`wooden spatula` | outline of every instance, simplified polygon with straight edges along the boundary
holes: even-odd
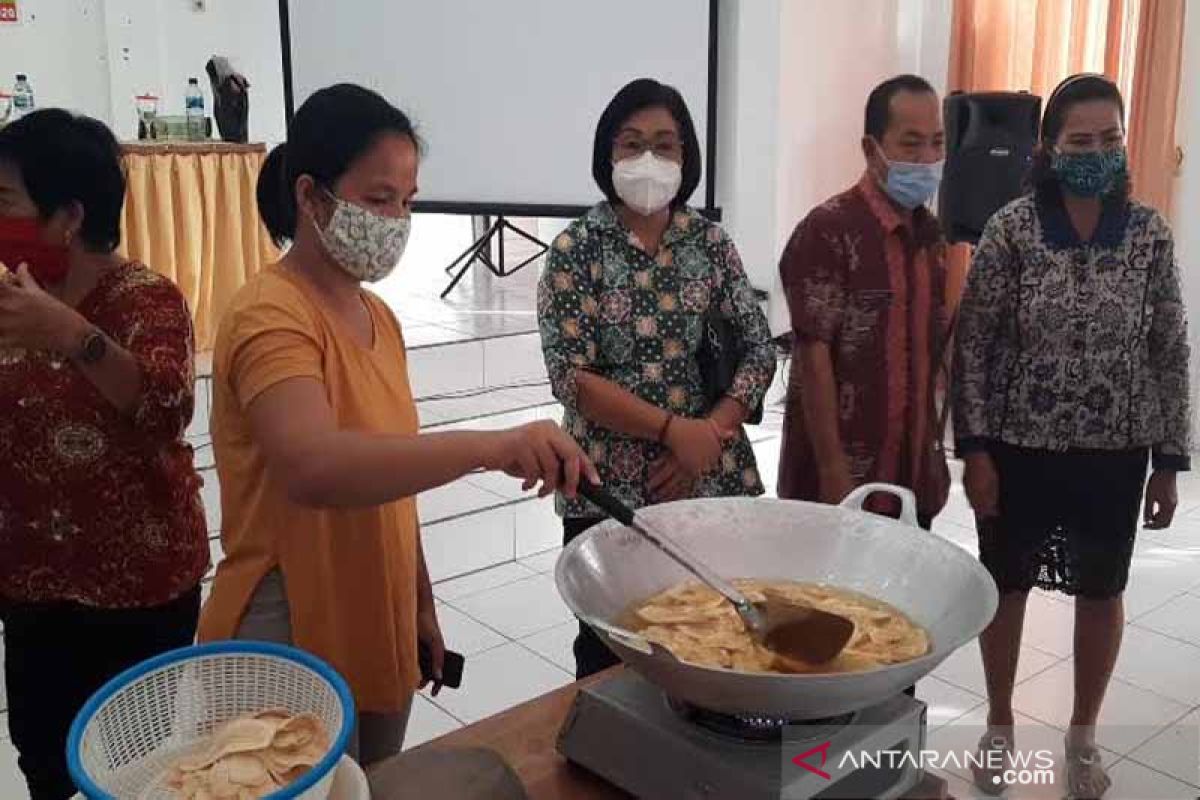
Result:
[[[807,665],[820,665],[830,661],[840,654],[854,634],[855,628],[853,621],[845,617],[766,592],[766,601],[756,605],[764,617],[765,631],[761,642],[786,662],[797,661]]]
[[[752,603],[737,589],[667,535],[601,487],[582,481],[579,487],[580,494],[615,519],[641,535],[705,584],[725,597],[734,607],[746,628],[757,640],[784,660],[819,665],[830,661],[840,653],[853,635],[854,623],[847,618],[768,593],[765,602]]]

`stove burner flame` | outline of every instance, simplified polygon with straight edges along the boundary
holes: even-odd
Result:
[[[667,697],[668,706],[684,720],[702,729],[726,738],[743,742],[762,743],[777,743],[782,741],[784,730],[790,728],[788,741],[805,741],[818,738],[827,738],[840,729],[852,723],[857,715],[853,712],[833,717],[817,719],[795,720],[775,716],[756,714],[732,714],[708,710]]]

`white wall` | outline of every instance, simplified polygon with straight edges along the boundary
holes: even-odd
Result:
[[[882,80],[901,71],[897,0],[840,0],[836,3],[787,3],[781,28],[785,39],[795,44],[783,50],[781,94],[779,176],[776,211],[782,228],[775,247],[781,250],[790,234],[790,227],[825,199],[852,186],[864,169],[861,145],[863,110],[868,93]],[[846,57],[853,46],[854,58]]]
[[[211,114],[211,99],[204,67],[211,55],[226,55],[251,83],[250,139],[271,142],[282,141],[285,129],[277,3],[273,0],[205,0],[203,11],[196,10],[195,0],[20,0],[22,24],[0,27],[0,86],[10,86],[16,72],[29,73],[39,106],[64,106],[108,121],[120,138],[132,138],[136,132],[135,95],[149,93],[160,95],[160,114],[182,114],[187,78],[198,77]]]
[[[778,133],[781,40],[779,26],[782,0],[723,0],[720,23],[720,71],[718,79],[718,110],[717,201],[724,211],[723,224],[736,242],[752,284],[765,290],[771,287],[777,269],[775,196],[777,181]]]
[[[897,26],[900,62],[903,69],[926,78],[934,87],[940,95],[945,95],[948,81],[950,49],[951,44],[953,0],[898,0],[897,13]]]
[[[1191,326],[1193,398],[1200,397],[1195,355],[1200,353],[1200,228],[1194,221],[1200,218],[1200,13],[1187,13],[1185,22],[1182,78],[1177,118],[1176,139],[1185,154],[1181,172],[1177,180],[1172,212],[1177,257],[1182,271],[1185,301],[1189,309]],[[1193,414],[1200,431],[1200,404],[1193,400]]]
[[[718,189],[726,226],[740,248],[752,283],[771,292],[769,315],[772,329],[777,335],[790,327],[777,272],[778,259],[796,223],[821,201],[853,184],[864,169],[860,146],[863,107],[870,90],[882,80],[902,72],[918,72],[944,92],[948,69],[951,0],[838,0],[832,3],[803,0],[722,0],[719,120]]]
[[[255,141],[280,142],[285,137],[285,127],[278,11],[275,0],[205,0],[203,11],[197,11],[193,0],[105,0],[109,56],[112,64],[112,105],[117,128],[123,137],[132,137],[136,130],[133,97],[149,91],[160,96],[162,113],[182,114],[188,78],[198,77],[209,114],[212,110],[210,83],[204,69],[212,55],[225,55],[250,81],[250,138]]]
[[[187,77],[198,77],[205,92],[207,107],[211,111],[210,85],[204,67],[213,55],[228,56],[235,69],[245,75],[251,84],[249,131],[252,140],[279,143],[286,138],[281,49],[279,30],[278,3],[274,0],[206,0],[207,12],[201,13],[192,12],[192,0],[159,0],[163,10],[167,47],[164,74],[164,84],[171,107],[183,108]]]
[[[105,39],[104,0],[19,0],[20,21],[17,25],[0,25],[0,88],[10,93],[17,73],[29,74],[37,103],[42,106],[64,106],[107,121],[111,112],[108,85],[108,57]]]

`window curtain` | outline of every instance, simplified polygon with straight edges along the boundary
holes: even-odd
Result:
[[[1147,0],[955,0],[949,84],[950,91],[1030,91],[1046,98],[1061,79],[1078,72],[1103,72],[1117,81],[1126,96],[1130,94],[1140,8]]]
[[[1137,33],[1136,62],[1132,70],[1129,118],[1129,145],[1134,192],[1139,199],[1166,215],[1170,214],[1174,179],[1178,173],[1180,157],[1175,138],[1176,121],[1180,83],[1186,0],[1140,0],[1141,12]]]

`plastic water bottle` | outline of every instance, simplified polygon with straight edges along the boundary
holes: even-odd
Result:
[[[11,101],[12,109],[12,120],[17,119],[35,110],[35,100],[32,88],[26,74],[17,74]]]
[[[186,95],[185,104],[188,134],[188,138],[192,140],[201,140],[205,138],[206,131],[204,101],[197,78],[190,78]]]

